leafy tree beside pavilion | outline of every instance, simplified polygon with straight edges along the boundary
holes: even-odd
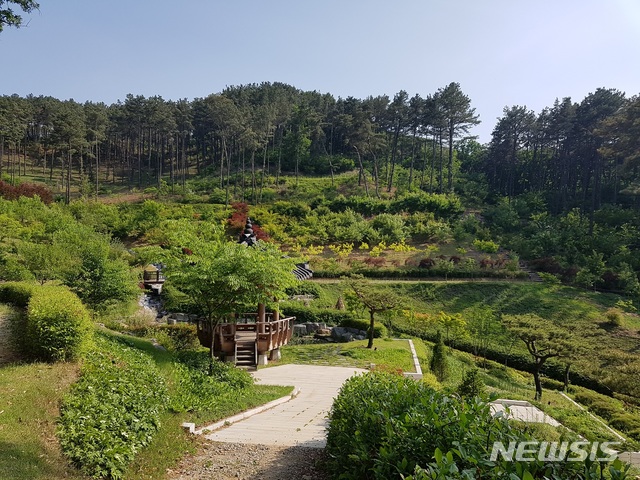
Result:
[[[166,260],[166,280],[189,297],[212,332],[218,324],[229,318],[232,314],[261,303],[266,304],[286,298],[286,289],[299,283],[293,273],[295,262],[291,259],[287,258],[272,244],[259,241],[256,246],[251,247],[223,240],[204,239],[200,236],[188,232],[182,235],[182,245],[175,245]],[[214,349],[214,335],[211,336],[210,353],[213,359]]]

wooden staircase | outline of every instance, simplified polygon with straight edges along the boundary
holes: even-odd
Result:
[[[235,365],[245,367],[255,367],[257,364],[257,337],[255,332],[237,332],[235,338]]]

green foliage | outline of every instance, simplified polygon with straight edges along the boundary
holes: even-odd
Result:
[[[473,247],[478,251],[488,253],[496,253],[499,249],[499,245],[494,242],[489,240],[485,240],[475,239],[473,242]]]
[[[283,317],[294,316],[298,323],[324,323],[328,325],[340,325],[345,322],[355,321],[355,317],[351,312],[325,308],[305,307],[302,302],[294,301],[280,303],[280,307]]]
[[[194,324],[180,323],[171,325],[161,324],[156,324],[144,327],[146,336],[155,336],[159,343],[169,351],[176,352],[193,349],[200,346],[197,334],[197,329]]]
[[[28,304],[32,294],[37,287],[33,284],[28,283],[8,282],[6,283],[0,283],[0,303],[8,303],[20,307],[25,308]]]
[[[238,369],[232,364],[209,358],[206,352],[198,351],[184,351],[179,353],[178,358],[179,362],[173,364],[173,374],[176,379],[175,388],[170,400],[169,407],[173,412],[187,412],[198,413],[215,411],[218,405],[226,403],[228,398],[235,396],[238,391],[249,388],[253,383],[253,378],[246,371]]]
[[[449,367],[447,347],[445,346],[443,338],[440,332],[438,330],[430,361],[430,369],[435,375],[438,381],[442,382],[447,379],[449,371]]]
[[[476,368],[472,368],[465,372],[462,382],[457,386],[456,391],[462,398],[484,397],[486,394],[486,389],[484,384],[479,375],[479,370]]]
[[[450,194],[432,194],[420,192],[409,193],[392,201],[389,207],[390,213],[397,213],[402,212],[406,213],[427,212],[433,212],[437,218],[454,218],[460,215],[464,210],[461,201],[456,195]]]
[[[344,318],[339,322],[339,326],[347,328],[352,328],[368,332],[370,327],[370,322],[366,320],[362,319],[350,318]],[[388,331],[385,325],[376,321],[374,324],[374,338],[384,338],[388,336]]]
[[[146,355],[119,342],[100,336],[96,340],[97,349],[86,356],[80,380],[76,383],[62,405],[58,434],[63,451],[84,473],[93,478],[121,478],[126,467],[141,448],[149,444],[159,427],[160,416],[167,401],[167,389],[163,379],[152,360]]]
[[[623,313],[620,309],[616,308],[610,308],[604,312],[604,315],[607,320],[608,324],[614,327],[621,327],[623,322]]]
[[[492,416],[489,406],[476,397],[470,400],[453,398],[434,391],[423,384],[400,376],[378,372],[350,378],[343,385],[332,406],[327,436],[328,470],[337,478],[355,480],[365,478],[386,480],[390,478],[433,479],[460,479],[471,480],[477,478],[495,479],[600,478],[601,468],[607,468],[618,478],[627,478],[620,464],[602,466],[592,462],[544,462],[538,459],[531,462],[506,461],[500,457],[494,462],[488,461],[493,443],[498,441],[506,445],[511,441],[532,439],[532,432],[516,428],[503,419]]]
[[[34,290],[27,307],[27,342],[34,356],[47,361],[70,360],[76,358],[86,349],[92,337],[93,329],[88,312],[77,296],[64,287],[54,286],[46,286]]]
[[[317,298],[320,296],[320,288],[316,284],[309,282],[300,282],[299,284],[292,287],[286,289],[286,294],[290,296],[297,295],[311,295]]]
[[[191,232],[174,232],[177,236],[166,259],[166,272],[167,280],[190,299],[198,309],[198,313],[203,316],[213,325],[226,316],[247,307],[254,308],[259,303],[266,303],[286,297],[286,289],[295,286],[298,282],[293,274],[294,264],[293,260],[284,257],[274,245],[262,242],[251,248],[232,242],[202,240]],[[183,248],[187,248],[190,253],[184,253]]]

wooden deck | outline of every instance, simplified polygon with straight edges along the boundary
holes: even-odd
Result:
[[[275,360],[279,358],[279,348],[287,344],[293,334],[293,322],[296,317],[278,318],[277,314],[261,313],[238,314],[235,322],[223,323],[217,325],[214,332],[214,350],[226,359],[240,365],[254,366],[260,364],[265,364],[270,360]],[[198,335],[202,346],[211,346],[211,335],[206,324],[202,323],[198,327]]]

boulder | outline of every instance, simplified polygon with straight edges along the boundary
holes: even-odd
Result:
[[[295,324],[293,327],[293,335],[298,336],[302,336],[307,335],[307,329],[306,325],[302,324]]]

